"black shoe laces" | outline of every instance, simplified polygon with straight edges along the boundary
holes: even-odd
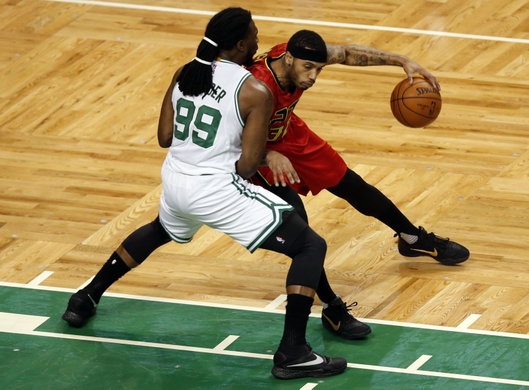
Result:
[[[346,304],[344,301],[341,306],[344,309],[345,313],[349,314],[349,313],[352,309],[352,307],[354,307],[358,305],[358,303],[356,301],[349,304]]]
[[[430,233],[429,232],[428,237],[432,239],[434,246],[441,246],[444,250],[447,247],[450,240],[449,238],[443,238],[434,234],[435,233]]]

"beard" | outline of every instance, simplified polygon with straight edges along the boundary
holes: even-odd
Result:
[[[245,67],[249,67],[254,64],[253,56],[248,55],[246,59],[245,60],[242,65]]]

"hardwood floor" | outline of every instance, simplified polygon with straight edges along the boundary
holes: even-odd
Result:
[[[436,75],[442,86],[443,108],[438,119],[425,129],[410,129],[399,124],[391,115],[389,99],[393,87],[406,76],[401,68],[332,66],[324,69],[315,86],[303,96],[295,112],[339,151],[351,168],[387,195],[412,222],[466,245],[472,253],[469,260],[458,267],[445,267],[428,258],[405,258],[398,254],[393,231],[373,218],[363,216],[345,202],[326,192],[304,198],[311,226],[328,241],[327,272],[335,291],[349,301],[359,301],[354,313],[357,317],[439,325],[456,326],[471,314],[482,315],[471,328],[529,334],[529,107],[528,92],[529,1],[461,1],[451,0],[411,1],[280,1],[258,3],[250,8],[260,32],[260,52],[288,39],[297,29],[314,29],[332,44],[359,43],[410,56]],[[160,187],[160,168],[166,152],[157,146],[156,129],[161,100],[175,70],[193,57],[210,15],[231,4],[248,8],[248,2],[143,0],[95,1],[0,0],[0,281],[27,283],[44,271],[54,272],[42,285],[77,288],[96,273],[110,254],[131,231],[156,217]],[[204,227],[189,245],[171,243],[155,252],[145,263],[112,286],[109,291],[264,307],[283,292],[289,260],[284,256],[259,250],[252,254],[222,234]]]

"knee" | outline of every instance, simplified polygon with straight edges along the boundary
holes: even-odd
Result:
[[[157,216],[155,220],[153,220],[150,224],[152,228],[154,234],[159,242],[165,244],[171,241],[171,239],[167,232],[160,223],[159,216]]]
[[[322,237],[309,227],[309,232],[307,232],[307,239],[309,242],[308,244],[311,250],[318,255],[318,258],[321,259],[321,263],[322,267],[325,259],[327,248],[327,244],[324,238]]]
[[[307,254],[307,256],[315,266],[317,262],[323,267],[325,257],[327,249],[327,244],[324,238],[319,235],[311,228],[308,225],[306,228],[297,238],[286,255],[293,258],[301,254]]]

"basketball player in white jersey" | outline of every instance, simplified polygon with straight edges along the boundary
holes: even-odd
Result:
[[[287,302],[283,337],[275,354],[272,373],[276,378],[325,377],[342,373],[348,367],[344,358],[330,358],[314,352],[305,339],[306,327],[316,291],[320,282],[326,251],[326,243],[285,201],[268,191],[246,181],[266,159],[265,146],[269,119],[272,113],[273,99],[270,90],[239,65],[249,64],[257,50],[257,29],[249,12],[240,8],[228,8],[215,15],[209,22],[194,59],[177,71],[163,101],[158,128],[158,139],[160,146],[170,148],[162,169],[163,192],[160,200],[159,217],[133,237],[129,236],[111,257],[88,286],[71,296],[63,319],[73,326],[79,327],[94,314],[102,293],[116,280],[142,261],[156,248],[171,239],[179,243],[188,243],[203,224],[225,233],[252,252],[258,248],[272,250],[290,256],[292,261],[286,280]],[[350,315],[341,305],[336,311],[336,323],[354,328],[354,334],[364,336],[371,332],[370,328]],[[291,181],[297,178],[293,171],[288,175]],[[150,246],[143,243],[153,241]]]

